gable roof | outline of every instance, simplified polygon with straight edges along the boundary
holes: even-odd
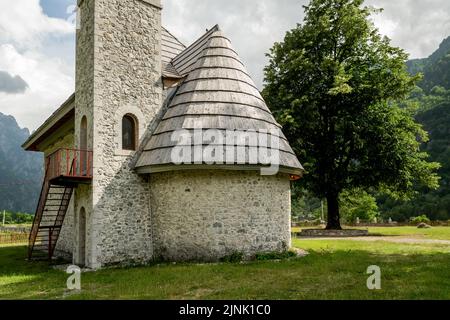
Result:
[[[239,57],[232,47],[229,39],[225,37],[219,27],[215,26],[186,49],[171,60],[170,66],[181,77],[185,78],[178,87],[174,95],[170,97],[167,110],[147,143],[144,147],[135,167],[138,172],[147,173],[187,169],[187,165],[175,166],[172,160],[172,153],[177,144],[172,138],[174,133],[180,130],[186,130],[193,135],[194,130],[200,127],[205,130],[210,129],[216,129],[222,132],[257,130],[270,130],[280,132],[280,161],[281,171],[298,175],[302,175],[303,169],[296,156],[285,137],[281,132],[281,126],[277,123]],[[246,147],[246,162],[232,165],[225,168],[242,170],[259,168],[264,165],[259,162],[253,164],[249,159],[249,148]],[[193,165],[192,168],[212,168],[212,166]],[[207,147],[202,145],[203,150]]]
[[[162,59],[163,64],[168,64],[178,55],[187,48],[186,47],[181,41],[180,41],[164,27],[162,27],[161,57]]]

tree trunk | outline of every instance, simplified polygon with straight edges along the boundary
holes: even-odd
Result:
[[[342,230],[340,223],[339,200],[338,202],[339,195],[337,194],[332,193],[327,196],[328,210],[327,225],[326,229],[329,230]]]

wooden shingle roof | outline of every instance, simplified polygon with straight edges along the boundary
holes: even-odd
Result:
[[[167,30],[166,28],[162,27],[161,55],[163,67],[163,76],[171,78],[180,78],[180,76],[175,68],[172,66],[171,61],[182,52],[186,49],[186,46]]]
[[[173,164],[172,153],[178,143],[172,139],[175,132],[183,129],[193,134],[195,129],[200,127],[204,130],[215,129],[221,132],[232,132],[237,130],[250,131],[266,130],[280,133],[279,156],[281,171],[301,176],[303,169],[295,154],[281,131],[281,127],[276,121],[271,113],[237,53],[233,49],[229,39],[225,37],[219,27],[215,26],[199,39],[171,60],[170,65],[172,72],[184,78],[174,94],[168,98],[168,107],[157,127],[144,147],[135,167],[138,172],[147,173],[199,168],[212,169],[211,165],[198,163],[178,165]],[[249,152],[251,145],[247,143],[245,149],[246,161],[227,165],[216,163],[213,167],[236,170],[251,170],[261,168],[262,163],[250,163]],[[204,141],[203,150],[208,145],[215,144],[211,141]]]

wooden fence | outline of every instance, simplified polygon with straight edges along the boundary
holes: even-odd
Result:
[[[1,234],[0,232],[0,245],[11,244],[27,244],[29,235],[28,233],[5,233]]]

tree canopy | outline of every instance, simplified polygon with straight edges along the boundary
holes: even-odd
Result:
[[[283,42],[275,44],[269,55],[269,64],[265,69],[265,86],[263,95],[277,119],[283,125],[286,136],[303,164],[307,173],[303,181],[306,188],[319,198],[327,198],[328,207],[328,229],[340,229],[339,196],[345,190],[377,188],[398,196],[408,197],[412,195],[415,185],[424,185],[434,188],[438,187],[438,177],[435,172],[440,165],[427,161],[428,154],[420,150],[421,143],[428,140],[427,134],[413,118],[415,110],[409,107],[400,107],[396,102],[404,100],[414,88],[421,76],[411,76],[406,69],[407,54],[401,49],[391,45],[389,39],[380,35],[370,18],[377,10],[363,6],[364,0],[313,0],[305,8],[306,16],[302,24],[287,33]]]

